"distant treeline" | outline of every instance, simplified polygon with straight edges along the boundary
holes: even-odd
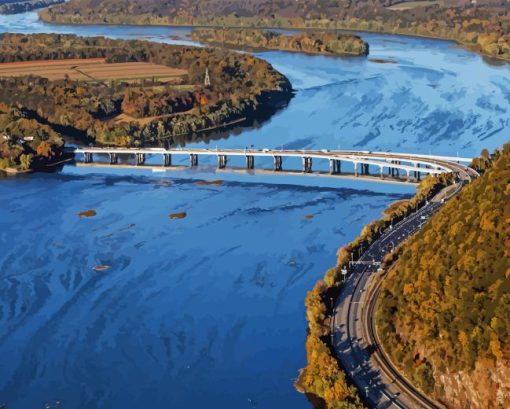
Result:
[[[62,3],[66,0],[37,0],[19,1],[13,0],[15,1],[0,1],[0,14],[13,14],[22,13]]]
[[[424,391],[452,408],[487,408],[510,407],[510,394],[507,387],[510,370],[510,142],[492,156],[485,150],[473,164],[485,173],[465,188],[434,215],[419,233],[395,253],[392,262],[396,262],[384,281],[376,316],[378,331],[387,351],[406,376]]]
[[[278,32],[259,29],[220,29],[202,28],[192,30],[192,39],[201,42],[221,44],[239,47],[246,47],[292,51],[314,53],[338,55],[367,55],[369,51],[369,45],[358,36],[349,34],[343,34],[331,32],[305,32],[294,34],[283,34]]]
[[[192,86],[193,91],[181,91],[170,85],[144,88],[120,81],[102,82],[89,82],[66,79],[52,81],[39,77],[0,78],[0,102],[23,109],[31,118],[50,125],[62,132],[104,144],[121,145],[138,145],[163,142],[167,144],[181,143],[203,129],[210,129],[242,118],[255,116],[277,100],[289,101],[291,94],[291,86],[287,79],[266,62],[252,56],[214,49],[178,46],[140,41],[111,40],[99,37],[84,38],[71,35],[43,34],[34,35],[2,34],[0,38],[0,62],[94,58],[105,58],[107,62],[150,62],[188,71],[184,82]],[[134,121],[127,123],[118,123],[109,119],[122,113],[139,118],[165,115],[147,123]],[[210,75],[210,86],[203,85],[206,69]]]
[[[343,0],[336,2],[325,0],[308,1],[304,0],[208,0],[177,0],[170,2],[161,2],[157,0],[70,0],[69,2],[41,11],[40,15],[44,20],[62,23],[139,24],[211,26],[218,27],[298,28],[359,30],[434,37],[454,40],[490,55],[502,58],[510,58],[510,4],[506,2],[497,2],[489,0],[467,1],[445,1],[443,6],[438,3],[406,10],[391,10],[386,7],[399,2],[390,0],[371,0],[361,1]]]

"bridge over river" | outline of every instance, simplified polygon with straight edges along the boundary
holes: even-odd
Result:
[[[172,166],[174,156],[185,156],[189,158],[189,167],[198,167],[200,157],[217,157],[217,168],[223,169],[256,171],[255,158],[270,158],[272,162],[272,168],[258,168],[264,171],[287,173],[293,173],[350,177],[361,177],[381,181],[416,183],[420,181],[422,175],[435,175],[454,172],[459,175],[460,179],[469,180],[475,174],[463,164],[471,162],[471,158],[450,157],[444,156],[398,153],[363,151],[329,150],[243,149],[211,149],[203,148],[199,149],[181,148],[170,149],[158,148],[122,148],[100,147],[81,147],[77,148],[69,148],[68,151],[81,156],[83,161],[78,162],[81,166],[116,165],[123,159],[123,166],[148,166],[146,160],[151,156],[161,156],[160,168],[182,168],[182,166]],[[229,160],[234,157],[244,157],[245,167],[228,167]],[[284,167],[284,159],[288,160],[293,158],[301,161],[301,168]],[[326,170],[325,163],[329,164],[329,172],[324,170],[314,170],[313,164],[318,162]],[[94,156],[104,159],[94,163]]]

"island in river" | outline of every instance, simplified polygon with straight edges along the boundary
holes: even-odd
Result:
[[[212,0],[206,2],[199,0],[178,0],[170,2],[161,2],[157,0],[69,0],[71,1],[40,11],[40,17],[45,21],[59,23],[104,24],[177,25],[192,26],[277,28],[333,30],[337,29],[380,32],[431,37],[453,40],[491,56],[506,59],[510,59],[510,4],[506,2],[497,3],[486,0],[473,1],[463,0],[440,3],[431,2],[421,7],[410,4],[411,9],[394,8],[390,6],[403,1],[386,0],[337,2],[326,0],[309,1],[297,0],[242,1]]]
[[[265,49],[300,52],[324,54],[327,55],[347,55],[366,56],[369,52],[369,45],[359,36],[350,34],[330,32],[313,32],[309,31],[292,34],[285,34],[273,31],[258,29],[224,29],[220,30],[209,28],[197,28],[192,31],[192,39],[201,42],[246,48]]]
[[[5,117],[0,129],[5,136],[2,141],[2,168],[30,169],[22,154],[38,158],[37,148],[21,152],[19,146],[20,135],[16,131],[20,118],[25,119],[23,136],[38,141],[32,134],[40,132],[44,134],[67,135],[88,143],[124,146],[138,146],[154,144],[169,146],[200,138],[205,139],[210,131],[265,118],[290,100],[292,91],[289,81],[266,62],[253,56],[219,49],[180,46],[139,41],[113,40],[100,37],[87,38],[70,35],[44,34],[33,35],[1,34],[0,39],[0,99]],[[55,154],[62,143],[51,144]]]

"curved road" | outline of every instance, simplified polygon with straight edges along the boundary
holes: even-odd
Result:
[[[460,165],[454,165],[461,182],[442,190],[428,203],[388,230],[363,253],[347,278],[341,293],[334,303],[334,310],[332,340],[337,356],[367,403],[373,408],[442,408],[440,404],[427,398],[402,376],[387,357],[380,347],[374,325],[374,308],[381,280],[378,270],[379,264],[387,253],[392,251],[397,245],[419,230],[429,217],[439,209],[443,203],[460,191],[477,173]]]

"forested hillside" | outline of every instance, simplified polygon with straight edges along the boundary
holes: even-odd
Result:
[[[416,7],[409,10],[403,10],[388,7],[400,2],[391,0],[368,0],[364,1],[342,0],[337,1],[325,0],[179,0],[168,1],[149,0],[71,0],[66,3],[40,12],[40,16],[47,21],[71,23],[153,24],[164,25],[170,24],[227,27],[266,27],[362,30],[437,37],[454,40],[493,56],[510,59],[510,3],[490,0],[479,0],[475,2],[460,0],[422,2],[424,7]]]
[[[510,295],[510,143],[501,152],[494,155],[491,167],[480,177],[444,206],[405,247],[385,280],[378,305],[377,324],[380,337],[394,361],[421,389],[454,408],[510,408]],[[488,158],[486,153],[480,162],[486,163]]]
[[[0,103],[0,170],[23,171],[28,171],[34,169],[42,169],[49,165],[54,164],[65,159],[66,155],[62,150],[64,143],[62,137],[49,126],[38,122],[32,119],[28,119],[26,113],[16,108],[12,108]]]

